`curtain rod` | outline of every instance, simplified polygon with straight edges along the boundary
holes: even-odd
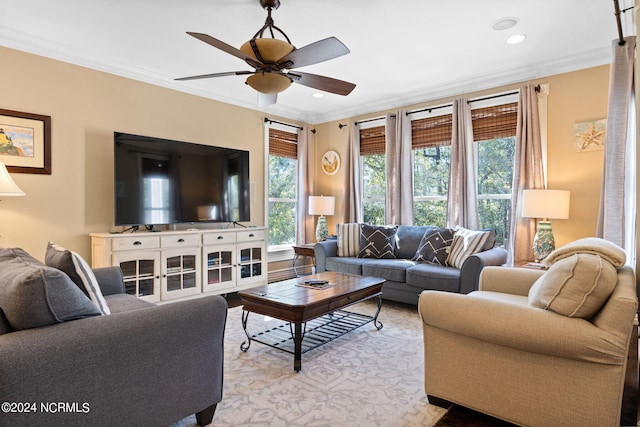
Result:
[[[519,90],[510,92],[494,95],[472,99],[468,101],[470,103],[499,98],[501,97],[514,95],[519,93]],[[443,108],[450,107],[454,104],[451,103],[450,104],[446,104],[432,107],[428,107],[421,109],[407,112],[406,114],[409,115],[416,113],[435,110]],[[539,84],[535,86],[535,92],[540,92],[540,86]]]
[[[299,129],[299,130],[303,130],[303,127],[302,127],[295,125],[274,120],[270,119],[265,117],[264,120],[265,123],[275,123]],[[318,131],[314,128],[309,130],[312,131],[310,132],[314,134]]]
[[[470,103],[498,98],[506,96],[514,95],[519,93],[519,90],[510,92],[494,95],[472,99],[468,101]],[[427,107],[420,109],[407,112],[406,115],[410,115],[416,113],[428,111],[431,112],[431,111],[452,106],[454,104],[450,103],[449,104],[445,104],[431,107]],[[386,116],[381,116],[383,117],[378,117],[355,122],[355,124],[359,124],[372,121],[381,120]],[[540,92],[541,88],[539,84],[535,86],[535,92]],[[340,129],[348,125],[338,124]]]
[[[295,128],[302,130],[303,128],[299,126],[291,124],[278,121],[270,119],[265,117],[264,119],[264,123],[275,123]]]
[[[632,6],[627,8],[623,10],[620,10],[619,4],[619,0],[614,0],[614,8],[616,19],[618,34],[619,38],[618,45],[622,46],[626,43],[624,39],[620,15],[621,13],[625,13],[629,10],[633,9],[634,7]]]
[[[377,117],[363,120],[354,122],[356,125],[368,122],[380,120],[385,119],[386,116],[379,116],[381,117]],[[347,125],[338,124],[340,128],[347,126]],[[395,117],[396,116],[392,114],[391,117]]]

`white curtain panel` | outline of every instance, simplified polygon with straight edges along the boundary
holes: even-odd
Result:
[[[310,195],[313,195],[314,181],[314,173],[313,166],[311,162],[310,149],[311,141],[313,137],[308,126],[306,124],[302,129],[298,131],[297,152],[297,208],[296,216],[297,228],[296,243],[299,245],[314,241],[315,237],[314,222],[314,217],[308,214],[308,200]]]
[[[635,245],[635,228],[631,225],[635,217],[635,190],[631,191],[629,186],[635,186],[635,180],[629,179],[634,170],[627,164],[627,152],[629,143],[635,145],[635,132],[629,132],[629,120],[633,121],[636,117],[630,117],[630,107],[632,99],[634,62],[634,53],[636,45],[636,36],[625,37],[625,44],[620,46],[617,39],[612,42],[613,58],[610,73],[609,98],[602,187],[599,214],[596,235],[610,241],[628,250],[632,250]],[[632,200],[625,205],[625,193],[631,195]],[[625,240],[627,234],[633,235],[631,239]]]
[[[411,137],[411,122],[404,109],[392,114],[387,114],[385,118],[385,136],[386,170],[387,183],[385,205],[385,223],[390,224],[398,224],[413,225],[413,171]]]
[[[477,179],[476,175],[477,165],[476,151],[474,147],[471,111],[469,103],[465,97],[453,101],[451,159],[448,196],[447,201],[447,226],[452,228],[459,225],[469,229],[477,229],[479,225],[477,195]]]
[[[520,88],[516,135],[516,146],[512,190],[512,201],[509,236],[507,244],[508,254],[507,265],[513,265],[514,261],[527,261],[533,259],[532,249],[536,228],[536,219],[521,217],[521,202],[524,189],[544,189],[544,176],[540,127],[539,111],[537,103],[538,99],[534,85],[527,85]]]
[[[347,158],[345,163],[347,167],[344,201],[345,205],[344,222],[351,223],[359,223],[363,221],[362,193],[360,147],[360,126],[352,120],[349,124],[349,136]]]

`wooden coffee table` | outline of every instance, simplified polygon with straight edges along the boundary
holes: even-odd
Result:
[[[379,330],[384,326],[377,320],[381,307],[381,289],[385,280],[381,278],[330,272],[316,274],[274,283],[238,292],[243,304],[242,325],[248,340],[241,344],[241,350],[247,352],[253,340],[284,351],[294,355],[294,371],[301,371],[301,355],[306,352],[330,341],[370,322]],[[248,315],[253,312],[272,317],[287,322],[268,330],[251,335],[247,330]],[[373,316],[369,316],[344,310],[342,308],[374,297],[377,303],[377,310]],[[328,282],[322,285],[315,285],[307,283],[314,280]]]

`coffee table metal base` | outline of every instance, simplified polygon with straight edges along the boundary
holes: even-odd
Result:
[[[250,311],[243,310],[242,323],[247,339],[241,344],[240,348],[243,352],[247,352],[253,340],[260,343],[294,355],[294,370],[298,373],[301,369],[301,355],[371,322],[379,330],[384,326],[378,319],[382,302],[381,295],[375,297],[377,305],[376,314],[370,316],[345,310],[339,310],[326,314],[304,323],[282,323],[272,328],[251,335],[247,329],[247,323]]]

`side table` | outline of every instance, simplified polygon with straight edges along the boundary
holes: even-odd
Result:
[[[309,257],[313,258],[313,265],[315,268],[315,257],[314,248],[315,244],[305,244],[301,245],[294,245],[293,248],[294,252],[293,267],[295,273],[298,278],[300,275],[297,270],[296,263],[299,257]]]
[[[549,267],[543,264],[530,261],[515,261],[514,263],[514,267],[519,268],[525,268],[537,270],[545,270]]]

